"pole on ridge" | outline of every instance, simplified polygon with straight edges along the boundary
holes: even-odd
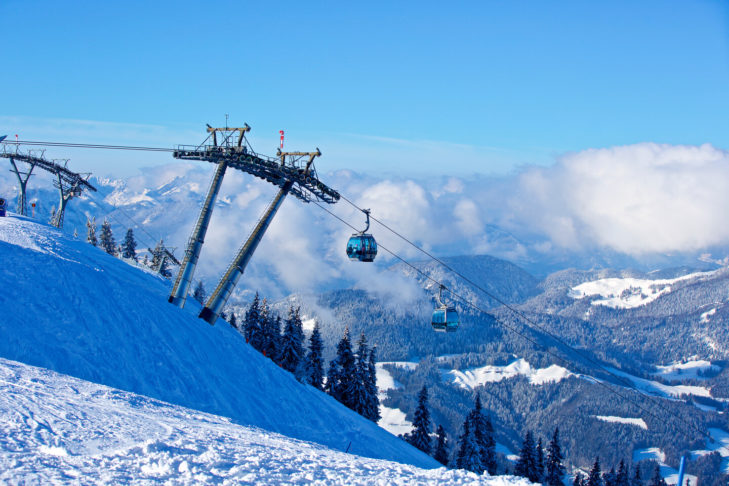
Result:
[[[287,195],[293,186],[293,181],[285,182],[243,246],[239,250],[237,254],[206,303],[199,315],[199,317],[212,325],[215,323],[228,300],[265,233]],[[322,154],[317,150],[317,152],[305,153],[279,153],[281,160],[281,165],[284,166],[287,155],[299,156],[308,155],[309,159],[304,170],[304,175],[308,174],[315,157]]]
[[[185,303],[204,242],[205,237],[212,215],[214,207],[228,164],[227,160],[220,151],[233,146],[240,149],[246,132],[251,130],[247,124],[241,128],[214,128],[208,125],[209,138],[212,137],[213,145],[201,147],[201,159],[216,163],[217,166],[206,197],[202,206],[197,222],[189,239],[182,263],[168,301],[179,307],[184,307]],[[222,136],[222,145],[219,145],[217,135],[220,131]],[[233,140],[233,135],[238,134],[237,140]],[[179,153],[175,151],[175,157]]]

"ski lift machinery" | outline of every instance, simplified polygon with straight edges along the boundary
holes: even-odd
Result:
[[[374,259],[377,253],[377,244],[373,236],[367,233],[370,225],[370,209],[366,209],[361,211],[364,212],[366,216],[366,228],[361,232],[352,234],[347,243],[346,252],[350,260],[356,260],[364,262],[373,262]]]
[[[454,332],[458,329],[459,323],[459,317],[454,305],[449,305],[443,302],[442,297],[442,292],[445,287],[441,284],[436,298],[437,302],[437,306],[432,315],[432,326],[435,331],[440,332]]]

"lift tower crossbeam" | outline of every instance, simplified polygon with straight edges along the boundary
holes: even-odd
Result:
[[[3,143],[3,148],[0,153],[0,157],[10,159],[20,182],[18,201],[19,205],[18,211],[26,212],[26,186],[28,178],[35,167],[45,170],[56,176],[58,180],[53,184],[60,190],[60,199],[59,206],[50,224],[62,229],[65,207],[70,199],[81,194],[84,189],[96,192],[96,188],[87,181],[91,174],[73,172],[67,168],[67,159],[63,165],[45,159],[43,153],[39,156],[32,155],[32,153],[25,154],[18,151],[17,144],[14,149],[10,149],[8,145]],[[15,161],[23,161],[31,166],[23,182],[17,167]]]
[[[286,180],[264,214],[261,218],[245,243],[240,249],[216,288],[207,301],[199,316],[210,324],[214,324],[219,316],[238,281],[244,272],[247,265],[286,196],[294,186],[294,181]],[[304,178],[308,176],[313,164],[314,158],[322,154],[317,148],[316,152],[306,153],[302,152],[278,153],[281,161],[281,167],[286,167],[286,158],[290,157],[290,166],[295,167],[297,161],[308,155],[308,160],[301,173]]]

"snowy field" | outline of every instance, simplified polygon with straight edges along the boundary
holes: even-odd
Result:
[[[607,422],[624,424],[629,425],[637,426],[643,429],[647,430],[647,425],[642,418],[631,418],[612,416],[603,416],[595,415],[594,417],[599,420]]]
[[[618,309],[629,309],[638,307],[654,301],[663,295],[671,292],[672,286],[678,282],[693,279],[709,277],[714,275],[717,271],[699,272],[672,279],[659,279],[655,280],[632,278],[607,278],[583,283],[572,288],[568,295],[576,300],[588,297],[602,297],[592,301],[591,305],[600,305]]]
[[[504,379],[512,378],[520,375],[528,377],[531,384],[536,385],[540,385],[552,382],[558,382],[572,375],[567,369],[554,364],[546,368],[534,369],[525,359],[521,358],[505,366],[499,366],[489,365],[481,367],[463,370],[453,370],[443,371],[443,376],[445,381],[453,383],[462,388],[469,389],[474,389],[477,387],[489,382],[498,382]]]
[[[320,445],[293,439],[257,428],[236,425],[229,419],[177,406],[0,358],[0,481],[4,484],[262,484],[390,485],[437,484],[507,486],[527,486],[527,480],[505,477],[480,477],[472,473],[440,469],[423,469],[394,462],[365,458],[332,450]]]
[[[701,380],[706,378],[699,375],[699,372],[714,371],[718,371],[721,369],[717,366],[713,365],[708,361],[704,360],[695,360],[682,363],[674,363],[670,365],[662,366],[657,366],[657,372],[654,374],[670,381],[676,381],[688,379],[697,379]]]
[[[53,228],[13,215],[0,219],[0,252],[4,264],[0,266],[0,337],[0,358],[21,362],[192,409],[230,418],[235,423],[255,427],[361,456],[394,461],[424,468],[436,468],[440,465],[430,457],[338,403],[330,396],[300,382],[248,345],[239,333],[222,320],[212,327],[196,317],[201,307],[191,298],[183,310],[168,304],[169,282],[125,263],[84,242],[62,234]]]

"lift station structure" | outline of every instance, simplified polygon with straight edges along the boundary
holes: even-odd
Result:
[[[306,203],[314,200],[329,204],[336,203],[340,197],[338,192],[322,183],[318,178],[313,162],[321,153],[318,149],[314,152],[283,152],[279,149],[276,157],[264,156],[253,151],[246,137],[251,128],[246,123],[243,127],[235,128],[229,127],[221,128],[207,127],[208,136],[204,142],[197,146],[181,146],[172,153],[176,159],[207,161],[216,165],[215,172],[187,246],[180,269],[168,301],[180,307],[184,306],[212,215],[214,205],[228,167],[248,173],[278,187],[279,191],[240,249],[204,306],[199,316],[212,325],[216,321],[266,231],[287,195],[291,194]]]
[[[51,224],[59,229],[63,227],[65,209],[69,201],[74,197],[80,196],[83,190],[87,189],[96,192],[96,188],[88,182],[91,173],[80,174],[72,171],[67,168],[68,159],[64,159],[63,164],[45,159],[43,150],[36,155],[31,151],[24,153],[19,152],[17,144],[14,149],[10,149],[7,145],[3,143],[3,149],[0,153],[0,157],[8,158],[12,166],[11,172],[16,174],[19,184],[19,190],[17,204],[17,212],[21,215],[27,215],[27,197],[26,193],[27,183],[33,171],[37,167],[57,176],[54,185],[60,191],[59,205],[52,217]],[[26,172],[20,169],[15,161],[24,162],[29,166]]]

